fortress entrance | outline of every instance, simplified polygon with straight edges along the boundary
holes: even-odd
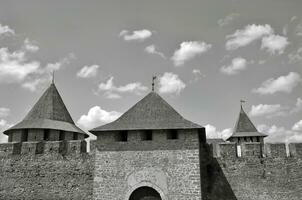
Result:
[[[150,187],[141,187],[139,188],[134,191],[133,192],[130,197],[129,200],[162,200],[159,193],[154,189]]]

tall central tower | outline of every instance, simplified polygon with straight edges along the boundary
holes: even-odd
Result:
[[[186,199],[195,200],[200,200],[202,197],[201,191],[200,144],[205,142],[205,129],[198,125],[185,119],[176,111],[161,97],[157,93],[152,91],[115,121],[111,123],[90,130],[91,133],[97,136],[97,141],[94,184],[94,198],[104,200],[134,200],[143,199],[166,200],[182,200]]]

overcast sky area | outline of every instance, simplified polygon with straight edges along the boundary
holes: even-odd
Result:
[[[23,119],[27,113],[49,85],[51,81],[51,72],[55,70],[55,83],[68,109],[76,123],[85,130],[107,123],[115,119],[150,92],[152,75],[156,75],[156,91],[180,113],[186,118],[206,127],[208,137],[227,137],[231,134],[239,113],[241,99],[246,100],[244,108],[260,132],[267,134],[266,142],[302,142],[302,0],[153,0],[94,0],[51,1],[31,0],[24,1],[0,0],[0,132]],[[4,142],[8,139],[1,132],[0,141]]]

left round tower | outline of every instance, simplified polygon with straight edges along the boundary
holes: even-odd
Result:
[[[18,123],[4,132],[8,137],[8,142],[44,141],[76,140],[83,140],[89,136],[86,133],[78,127],[75,124],[62,99],[53,81],[51,84],[39,99],[22,121]]]

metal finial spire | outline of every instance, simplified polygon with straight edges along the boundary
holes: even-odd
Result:
[[[54,84],[55,75],[55,71],[53,69],[52,74],[52,84]]]
[[[152,78],[152,92],[154,92],[155,83],[155,79],[158,77],[154,76]]]
[[[247,102],[246,101],[241,99],[240,102],[241,107],[242,109],[243,104]]]

